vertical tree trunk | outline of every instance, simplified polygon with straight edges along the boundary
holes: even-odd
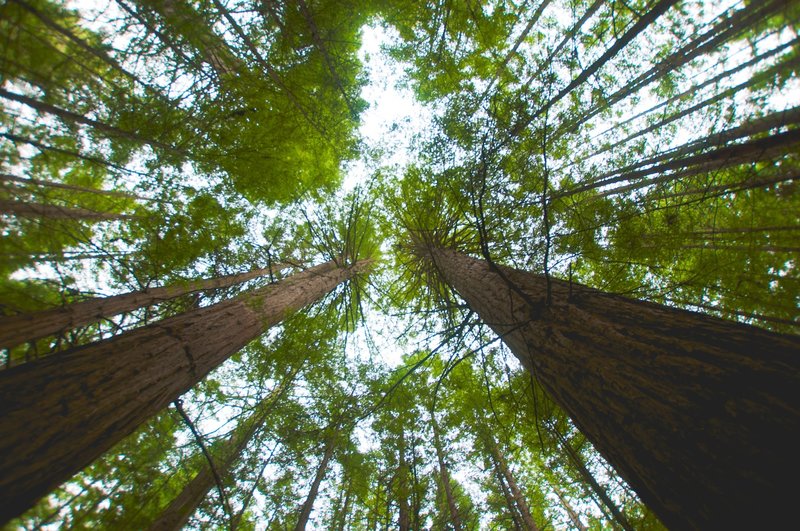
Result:
[[[201,469],[196,475],[161,513],[155,521],[149,526],[149,531],[178,531],[184,527],[186,523],[209,492],[215,485],[216,481],[208,461],[204,461]],[[238,459],[262,424],[271,407],[275,402],[291,384],[298,371],[296,369],[278,385],[260,405],[258,410],[247,419],[241,429],[230,435],[220,452],[221,460],[220,464],[215,466],[222,474],[226,474]]]
[[[547,280],[542,276],[491,264],[448,249],[419,249],[420,254],[430,256],[446,280],[499,336],[560,406],[568,412],[580,429],[667,526],[676,528],[767,527],[794,520],[793,492],[784,486],[792,484],[800,474],[800,462],[796,458],[796,443],[800,438],[800,338],[772,333],[754,327],[655,304],[633,300],[551,278],[552,302],[547,306]]]
[[[335,433],[326,442],[323,457],[317,470],[309,492],[306,499],[302,505],[298,521],[294,529],[296,531],[304,531],[308,523],[312,509],[318,493],[320,485],[326,473],[335,449]]]
[[[444,490],[452,524],[455,531],[461,531],[463,526],[461,520],[458,509],[452,490],[449,473],[444,457],[444,453],[440,435],[438,423],[433,412],[431,412],[432,423],[434,438],[434,444],[437,456],[440,471],[440,475]]]
[[[405,455],[405,433],[401,428],[400,439],[400,445],[398,454],[398,468],[397,472],[398,480],[398,527],[399,531],[410,531],[411,527],[410,520],[409,491],[408,479],[409,469]]]
[[[281,270],[286,266],[281,264],[268,268],[256,269],[248,272],[207,279],[191,281],[184,284],[153,288],[106,297],[92,299],[42,311],[5,317],[0,317],[0,348],[9,348],[25,342],[37,339],[89,324],[96,321],[145,306],[151,305],[192,292],[211,289],[224,288]]]
[[[278,283],[212,306],[201,308],[101,341],[3,371],[0,375],[0,487],[0,523],[27,510],[34,502],[82,469],[149,418],[184,393],[230,356],[289,314],[317,300],[368,265],[366,261],[342,269],[330,262],[294,275]]]

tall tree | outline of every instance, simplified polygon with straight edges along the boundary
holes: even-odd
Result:
[[[368,263],[361,262],[340,268],[332,263],[323,264],[241,297],[196,310],[93,344],[7,370],[0,377],[0,394],[4,399],[1,432],[9,435],[3,439],[4,458],[0,468],[4,471],[0,490],[7,501],[1,514],[3,521],[20,514],[39,498],[83,468],[148,418],[177,398],[219,364],[287,315],[319,299],[342,282],[364,269]],[[36,436],[36,443],[17,427],[25,423]]]
[[[739,526],[743,521],[784,521],[790,506],[783,485],[798,471],[790,464],[791,444],[800,429],[796,388],[800,380],[800,339],[695,313],[613,295],[565,281],[536,275],[475,259],[455,251],[420,243],[417,250],[511,349],[523,365],[573,418],[577,425],[667,525],[700,528],[725,522]],[[735,509],[755,502],[760,511],[746,515]]]

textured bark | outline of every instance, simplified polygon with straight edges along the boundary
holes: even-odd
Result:
[[[149,531],[178,531],[184,527],[186,523],[209,492],[217,483],[208,461],[204,461],[202,467],[198,473],[160,514],[156,520],[149,527]],[[262,424],[271,407],[289,385],[298,372],[294,371],[277,386],[262,403],[254,414],[246,420],[243,428],[232,434],[224,444],[221,450],[221,463],[216,466],[225,475],[238,459]]]
[[[304,531],[308,523],[319,489],[320,485],[326,474],[331,459],[335,449],[335,438],[333,436],[326,441],[324,453],[321,461],[316,473],[309,492],[301,508],[299,518],[294,530],[297,531]]]
[[[114,213],[100,212],[82,208],[47,204],[0,199],[0,213],[9,214],[19,217],[26,217],[56,219],[88,220],[95,221],[105,221],[131,219],[133,216]]]
[[[419,251],[432,257],[443,277],[496,333],[572,419],[593,444],[668,527],[702,529],[751,526],[763,528],[795,520],[792,491],[784,486],[793,484],[800,471],[795,445],[800,435],[800,339],[696,313],[630,299],[551,278],[552,304],[546,306],[547,280],[539,275],[494,265],[450,250],[437,248]]]
[[[431,414],[435,448],[440,471],[440,475],[444,490],[452,524],[455,531],[460,531],[463,527],[454,495],[453,495],[449,472],[444,457],[444,453],[440,435],[438,423],[433,412]]]
[[[195,310],[101,341],[3,371],[0,375],[0,497],[4,501],[0,509],[0,523],[21,513],[38,499],[82,469],[156,413],[183,394],[229,357],[270,327],[280,322],[289,314],[317,300],[369,264],[361,262],[352,267],[340,268],[329,262],[237,298]]]
[[[88,324],[145,306],[156,304],[169,299],[197,291],[227,287],[283,269],[284,265],[277,265],[272,268],[264,268],[238,274],[187,282],[186,284],[154,288],[112,296],[92,299],[42,311],[5,317],[0,317],[0,348],[9,348],[25,342],[56,334],[71,329]]]

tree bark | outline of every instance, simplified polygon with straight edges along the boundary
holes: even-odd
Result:
[[[491,458],[496,478],[506,502],[507,507],[513,522],[515,530],[520,531],[522,530],[522,524],[518,509],[514,502],[513,496],[509,490],[508,486],[496,460],[492,454]]]
[[[204,461],[203,466],[197,474],[161,513],[155,521],[149,526],[149,531],[177,531],[181,530],[211,489],[215,487],[216,480],[208,462]],[[261,404],[258,411],[245,421],[243,428],[232,434],[224,444],[220,453],[222,462],[215,467],[220,469],[222,474],[226,474],[238,459],[264,421],[271,407],[291,383],[298,371],[295,370],[278,385]]]
[[[445,248],[419,248],[418,252],[431,258],[444,278],[482,319],[496,332],[601,453],[669,528],[766,527],[794,520],[793,492],[784,486],[792,484],[800,472],[800,464],[795,457],[800,428],[800,339],[700,314],[626,298],[551,278],[552,303],[546,306],[547,280],[541,276],[487,263]]]
[[[327,472],[328,466],[336,447],[335,442],[335,434],[326,441],[323,457],[317,470],[311,487],[306,499],[302,505],[298,521],[294,529],[296,531],[304,531],[308,523],[319,489],[319,487]]]
[[[155,304],[189,293],[204,290],[224,288],[281,270],[287,266],[277,265],[271,268],[262,268],[247,272],[214,278],[191,281],[184,284],[153,288],[106,297],[92,299],[42,311],[5,317],[0,317],[0,348],[9,348],[25,342],[56,334],[142,307]]]
[[[399,462],[397,471],[398,479],[398,527],[399,531],[410,531],[411,527],[410,509],[409,502],[409,488],[408,481],[409,469],[405,455],[405,433],[401,429],[400,438],[400,443],[398,459]]]
[[[96,221],[109,221],[130,219],[135,216],[114,213],[100,212],[82,208],[61,206],[57,205],[27,202],[4,199],[0,199],[0,213],[9,214],[19,217],[57,219],[85,220]]]
[[[434,438],[434,444],[440,471],[440,475],[444,490],[452,524],[455,531],[461,531],[463,526],[452,490],[449,473],[444,457],[444,453],[440,435],[438,423],[433,412],[431,412],[432,423]]]
[[[363,261],[342,269],[330,261],[245,295],[192,311],[101,341],[3,371],[0,378],[0,499],[4,500],[0,513],[0,523],[22,513],[43,496],[86,466],[152,416],[184,393],[234,353],[289,314],[314,302],[367,266],[369,262]]]

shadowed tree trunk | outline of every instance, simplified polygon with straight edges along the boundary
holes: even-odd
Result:
[[[287,315],[314,302],[367,266],[366,260],[351,266],[338,268],[332,261],[309,269],[274,284],[208,307],[201,308],[101,341],[3,371],[0,377],[0,498],[4,500],[0,510],[0,522],[4,522],[28,509],[40,498],[82,469],[156,413],[183,394],[216,367],[270,327],[282,321]]]
[[[304,531],[308,523],[313,506],[317,497],[320,485],[326,474],[331,459],[336,448],[335,441],[336,434],[333,434],[326,440],[324,453],[316,473],[309,492],[301,508],[299,518],[294,530],[297,531]]]
[[[448,249],[418,247],[419,255],[431,258],[444,278],[498,335],[611,464],[667,526],[679,528],[767,527],[794,520],[793,493],[784,486],[793,484],[800,472],[795,453],[800,431],[800,339],[696,313],[630,299],[550,278],[552,302],[547,306],[548,280],[542,276],[494,265]]]
[[[56,334],[66,330],[82,326],[145,306],[156,304],[169,299],[197,291],[222,288],[227,287],[279,271],[287,266],[281,264],[266,268],[257,269],[248,272],[207,279],[186,282],[186,284],[152,288],[141,291],[125,293],[113,296],[92,299],[42,311],[5,317],[0,317],[0,348],[9,348],[25,342]]]
[[[400,439],[397,474],[398,478],[398,529],[401,531],[410,531],[411,527],[411,519],[409,501],[409,483],[408,478],[410,470],[406,460],[406,455],[405,432],[401,430],[400,435]]]

